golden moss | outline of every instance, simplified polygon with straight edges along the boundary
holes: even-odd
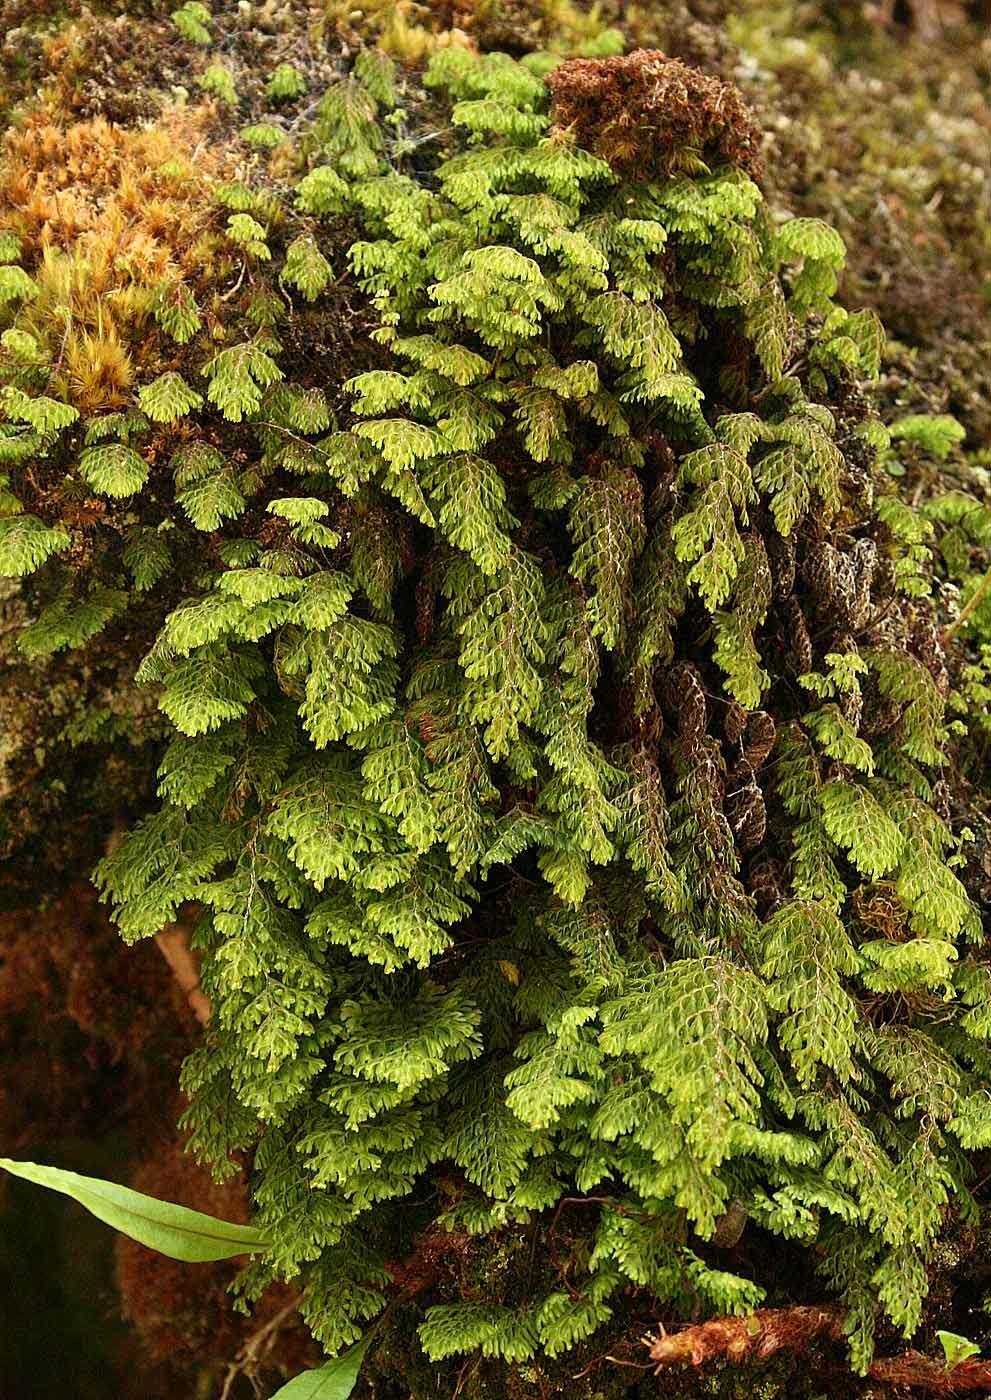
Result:
[[[437,49],[452,46],[475,48],[468,31],[472,23],[474,4],[458,5],[453,4],[425,5],[413,0],[367,0],[362,4],[353,4],[346,0],[327,0],[325,11],[327,22],[342,39],[353,35],[360,43],[371,37],[380,48],[403,65],[412,67],[424,63]]]
[[[118,339],[117,332],[112,329],[102,334],[81,333],[73,336],[66,352],[66,362],[71,400],[83,411],[91,412],[99,408],[117,407],[123,404],[134,376],[132,357]]]
[[[174,106],[147,130],[122,129],[100,117],[60,128],[40,115],[10,134],[0,169],[0,220],[21,237],[25,264],[38,285],[39,295],[23,307],[16,324],[33,335],[55,370],[59,387],[83,413],[120,406],[133,382],[135,350],[128,340],[147,324],[156,288],[173,283],[208,286],[221,240],[214,228],[218,215],[210,184],[234,162],[224,146],[206,141],[210,109]]]
[[[55,245],[82,255],[91,266],[138,274],[144,280],[161,280],[175,274],[198,271],[203,252],[198,242],[208,228],[212,207],[206,182],[221,171],[223,150],[206,141],[207,108],[174,106],[153,126],[143,131],[118,128],[101,117],[60,128],[40,115],[9,136],[0,171],[0,216],[24,241],[29,254]]]

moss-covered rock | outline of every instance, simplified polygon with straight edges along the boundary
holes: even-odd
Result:
[[[841,290],[846,305],[876,307],[891,332],[874,403],[896,431],[893,447],[863,430],[874,409],[841,356],[865,353],[840,322],[823,338],[820,312],[790,338],[782,365],[828,399],[844,464],[838,525],[813,524],[798,558],[802,607],[789,586],[766,639],[774,675],[796,689],[824,635],[854,649],[868,624],[864,599],[876,605],[876,637],[920,666],[961,717],[954,771],[933,784],[932,805],[962,840],[958,864],[971,894],[986,898],[990,882],[984,730],[990,627],[980,603],[989,539],[974,513],[987,510],[988,324],[987,40],[968,27],[884,34],[849,5],[640,6],[627,12],[501,0],[466,6],[241,4],[216,10],[204,44],[159,6],[21,13],[7,0],[5,115],[12,121],[0,165],[0,215],[37,290],[9,325],[30,340],[5,342],[9,381],[79,412],[67,446],[14,473],[21,508],[73,533],[63,578],[5,585],[0,632],[0,901],[32,910],[58,886],[86,876],[117,830],[155,805],[156,772],[169,729],[134,670],[196,575],[230,566],[222,514],[194,535],[181,497],[200,477],[173,480],[168,462],[195,439],[230,458],[236,495],[252,501],[263,455],[287,473],[304,471],[314,432],[273,415],[267,431],[296,439],[300,461],[289,465],[236,414],[205,411],[194,424],[151,409],[168,387],[203,403],[203,336],[220,355],[251,341],[327,413],[346,421],[345,379],[389,364],[372,305],[345,270],[358,216],[312,183],[301,205],[293,190],[310,165],[364,158],[345,138],[369,107],[383,134],[369,157],[402,165],[418,189],[434,189],[440,160],[456,150],[447,108],[422,83],[424,61],[446,51],[528,54],[528,74],[551,71],[559,138],[594,152],[635,183],[726,161],[762,173],[770,230],[794,214],[838,227],[851,253]],[[441,1378],[467,1400],[676,1396],[878,1396],[878,1386],[854,1378],[840,1348],[655,1378],[644,1366],[643,1331],[689,1315],[629,1287],[610,1321],[561,1358],[428,1360],[416,1333],[425,1309],[481,1300],[503,1307],[565,1284],[578,1305],[591,1234],[557,1222],[493,1229],[485,1243],[434,1228],[434,1199],[413,1202],[387,1253],[394,1304],[369,1356],[364,1391],[387,1400],[428,1400]],[[29,1086],[61,1053],[90,1064],[71,1078],[80,1105],[137,1072],[146,1043],[120,1031],[118,1012],[152,1018],[171,995],[159,969],[135,1003],[122,959],[94,914],[64,947],[84,971],[42,975],[20,933],[8,932],[5,1060],[15,1081]],[[126,1250],[122,1267],[127,1307],[152,1350],[170,1349],[178,1373],[215,1382],[249,1333],[220,1300],[221,1270],[203,1291]],[[743,755],[712,803],[745,858],[747,896],[764,916],[775,908],[786,872],[780,850],[757,860],[776,798],[757,730],[731,706],[706,738],[717,765]],[[373,603],[411,573],[425,529],[388,502],[351,493],[322,525],[250,506],[248,530],[263,549],[289,557],[309,526],[366,542],[353,565]],[[984,1240],[950,1217],[929,1264],[930,1293],[918,1341],[932,1350],[936,1326],[976,1334]],[[32,656],[17,640],[55,604],[66,581],[136,596],[85,645]],[[729,1258],[699,1244],[705,1266],[761,1278],[786,1304],[822,1290],[807,1256],[751,1222]],[[718,354],[703,343],[688,367],[723,411],[741,411],[760,394],[753,328],[719,319]],[[79,469],[84,425],[130,407],[153,385],[143,402],[152,421],[120,438],[148,494],[102,492]],[[170,1095],[148,1096],[144,1082],[131,1111],[134,1138],[162,1134],[140,1182],[213,1209],[231,1201],[180,1179]],[[859,885],[853,901],[858,939],[898,945],[908,934],[900,896],[878,879]],[[861,741],[882,743],[903,718],[879,681],[842,715]],[[704,659],[697,644],[655,709],[651,743],[673,730]],[[652,520],[692,484],[675,485],[670,443],[648,438]],[[423,643],[437,622],[438,590],[428,568],[397,609]],[[390,103],[376,101],[374,66],[355,85],[352,61],[373,42],[400,63]],[[935,450],[903,427],[909,416],[955,414],[969,438]],[[893,482],[904,501],[924,506],[937,556],[911,513],[870,524],[875,493]],[[175,548],[160,586],[135,585],[134,557],[151,539]],[[46,1013],[34,1028],[16,981],[37,973]],[[687,339],[700,316],[691,291],[679,289],[675,320]],[[469,1194],[462,1175],[429,1182],[452,1210]],[[895,585],[916,567],[932,600],[906,604]],[[172,1072],[181,1001],[153,1065]],[[263,1380],[307,1359],[295,1335]],[[767,564],[778,591],[796,559],[783,547]],[[630,725],[631,699],[623,694],[598,726]],[[439,715],[420,708],[418,739],[435,746]],[[508,955],[493,984],[501,995],[521,972]],[[846,731],[831,740],[836,765],[856,752]],[[41,1115],[37,1090],[5,1110]],[[514,456],[507,474],[521,501],[524,467]],[[501,793],[507,811],[527,792],[523,781]],[[663,53],[618,56],[624,39]],[[281,658],[276,679],[298,700]],[[197,328],[175,335],[193,305]],[[722,683],[710,665],[701,692]],[[269,1293],[259,1326],[280,1302]]]

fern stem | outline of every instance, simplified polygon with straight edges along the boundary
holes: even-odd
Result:
[[[944,644],[948,643],[976,608],[991,586],[991,569],[989,567],[978,587],[955,621],[944,629],[942,636]]]

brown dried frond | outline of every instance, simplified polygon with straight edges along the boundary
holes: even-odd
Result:
[[[749,712],[738,702],[732,699],[729,703],[724,719],[724,731],[727,741],[734,746],[739,743],[747,726]]]
[[[855,890],[852,897],[853,912],[860,922],[883,937],[892,941],[903,941],[908,935],[908,912],[899,897],[893,884],[883,881],[869,886],[862,886]]]
[[[745,739],[744,759],[755,772],[766,762],[773,749],[776,736],[776,727],[772,716],[762,709],[749,713]]]
[[[570,131],[579,145],[599,155],[629,180],[648,181],[698,167],[699,160],[712,167],[729,163],[757,175],[760,167],[760,128],[735,87],[655,50],[638,50],[626,56],[598,59],[576,59],[561,64],[546,77],[552,93],[552,113],[558,126]]]
[[[845,1308],[813,1305],[759,1310],[745,1317],[724,1317],[648,1339],[649,1353],[658,1374],[672,1366],[686,1363],[696,1367],[718,1359],[738,1363],[750,1358],[764,1359],[781,1350],[803,1351],[818,1338],[837,1343],[843,1336]],[[944,1357],[932,1358],[910,1349],[894,1357],[874,1359],[868,1370],[869,1377],[886,1385],[922,1390],[928,1394],[947,1395],[991,1392],[991,1363],[972,1357],[949,1367]]]
[[[771,857],[758,858],[751,866],[747,880],[747,891],[756,901],[759,911],[763,914],[769,913],[786,898],[788,887],[787,872],[782,862]]]
[[[796,596],[793,594],[784,601],[782,630],[785,641],[783,660],[783,666],[788,673],[796,676],[804,674],[813,668],[813,649],[808,625],[802,608]]]
[[[767,814],[763,794],[751,775],[750,780],[727,794],[726,803],[726,818],[729,823],[739,850],[745,852],[757,849],[763,843],[767,828]]]
[[[704,685],[698,669],[689,662],[679,662],[670,668],[665,675],[662,684],[661,697],[666,707],[675,719],[679,735],[691,746],[700,740],[706,729],[708,717],[708,709]]]
[[[861,539],[845,551],[826,541],[817,545],[809,552],[804,564],[804,576],[810,592],[822,615],[836,617],[843,625],[855,630],[865,623],[870,609],[871,589],[877,569],[877,548],[872,539]]]
[[[761,1309],[746,1317],[724,1317],[652,1339],[649,1354],[658,1372],[672,1365],[685,1362],[698,1366],[717,1358],[739,1361],[748,1356],[766,1357],[780,1350],[801,1348],[818,1335],[837,1340],[842,1334],[844,1309],[833,1306],[797,1306],[780,1309]]]

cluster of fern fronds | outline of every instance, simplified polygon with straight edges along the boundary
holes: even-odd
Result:
[[[711,82],[651,54],[571,65],[445,49],[424,77],[452,128],[430,168],[404,129],[390,63],[372,50],[324,96],[308,139],[314,158],[292,199],[264,183],[218,185],[216,245],[246,272],[240,312],[219,332],[181,272],[147,288],[147,316],[162,337],[161,370],[110,411],[86,417],[37,333],[38,273],[5,238],[0,570],[25,579],[34,614],[18,644],[32,658],[83,647],[151,601],[161,623],[136,676],[155,693],[171,734],[159,768],[159,800],[97,871],[125,939],[149,937],[193,904],[213,1021],[183,1073],[193,1150],[218,1166],[249,1152],[254,1205],[276,1246],[242,1281],[249,1296],[277,1275],[305,1282],[304,1314],[329,1350],[345,1346],[386,1304],[400,1258],[447,1232],[463,1245],[435,1271],[419,1338],[432,1361],[471,1351],[512,1363],[588,1347],[657,1309],[746,1312],[765,1295],[746,1241],[777,1236],[804,1245],[827,1290],[844,1298],[855,1364],[866,1366],[879,1314],[911,1333],[921,1314],[930,1255],[949,1210],[972,1213],[970,1151],[991,1145],[991,972],[981,957],[981,918],[960,876],[968,833],[950,821],[942,775],[963,730],[930,600],[932,523],[893,493],[878,467],[892,443],[861,390],[880,366],[885,337],[876,319],[835,304],[843,241],[817,219],[773,220],[751,175],[714,159],[753,147],[749,126],[735,146]],[[376,325],[365,370],[341,386],[286,370],[294,327],[342,279],[365,297]],[[670,150],[648,170],[625,151],[622,174],[606,161],[615,94],[665,80]],[[947,557],[988,542],[988,517],[955,495],[933,505]],[[732,1210],[750,1220],[732,1268],[716,1245]],[[560,112],[583,111],[579,135],[556,122],[545,73]],[[703,86],[714,126],[686,119]]]

